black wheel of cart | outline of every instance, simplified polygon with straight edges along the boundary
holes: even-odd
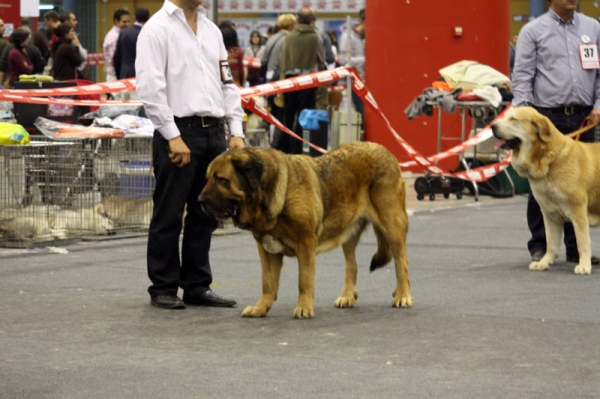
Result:
[[[429,199],[432,201],[436,200],[435,199],[435,195],[436,194],[432,193],[429,195]]]
[[[463,194],[461,193],[463,192],[457,192],[456,195],[457,199],[462,199]]]
[[[417,196],[417,200],[419,200],[419,201],[424,199],[424,196],[422,194],[418,194]]]

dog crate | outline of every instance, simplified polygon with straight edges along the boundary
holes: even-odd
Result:
[[[0,165],[3,172],[0,177],[0,247],[29,247],[43,244],[48,245],[61,240],[87,239],[92,240],[146,233],[152,211],[151,197],[154,187],[154,179],[150,168],[152,137],[130,137],[118,139],[90,139],[66,142],[49,140],[42,136],[32,136],[32,141],[29,145],[0,146]]]

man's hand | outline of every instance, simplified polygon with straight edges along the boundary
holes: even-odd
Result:
[[[591,113],[590,112],[589,117],[592,123],[596,123],[594,124],[600,123],[600,109],[593,109]]]
[[[238,149],[245,148],[245,143],[243,138],[241,137],[232,136],[229,141],[228,146],[229,149],[233,149],[240,148]]]
[[[169,156],[172,162],[179,167],[183,167],[190,163],[191,153],[189,149],[181,137],[182,136],[178,136],[168,141],[169,147]]]

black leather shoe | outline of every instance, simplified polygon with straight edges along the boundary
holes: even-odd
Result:
[[[184,295],[183,299],[186,305],[192,305],[201,306],[222,307],[234,307],[237,303],[236,301],[229,299],[224,298],[219,296],[211,290],[206,290],[206,291],[187,297]]]
[[[151,305],[159,308],[170,309],[184,309],[185,305],[180,298],[175,295],[158,295],[151,298]]]
[[[579,263],[579,256],[567,256],[567,262],[572,263]],[[592,256],[591,259],[591,263],[592,265],[596,265],[600,264],[600,258],[596,257],[597,256]]]
[[[538,262],[542,259],[545,254],[545,251],[540,250],[533,252],[531,255],[531,261],[534,262]]]

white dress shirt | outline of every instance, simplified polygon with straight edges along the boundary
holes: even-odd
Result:
[[[226,61],[228,57],[219,28],[207,18],[204,8],[197,7],[197,34],[193,33],[186,21],[183,10],[170,1],[166,0],[162,8],[150,18],[141,31],[137,42],[135,66],[136,70],[137,96],[143,102],[146,114],[165,139],[169,140],[181,135],[174,121],[174,117],[207,116],[219,118],[226,117],[231,135],[243,137],[242,121],[244,113],[241,106],[241,98],[238,87],[232,83],[224,84],[221,78],[220,61]]]
[[[115,70],[113,64],[113,58],[115,51],[119,34],[121,29],[115,25],[109,31],[106,35],[103,44],[104,57],[105,61],[106,71],[107,75],[114,76],[116,75]]]

